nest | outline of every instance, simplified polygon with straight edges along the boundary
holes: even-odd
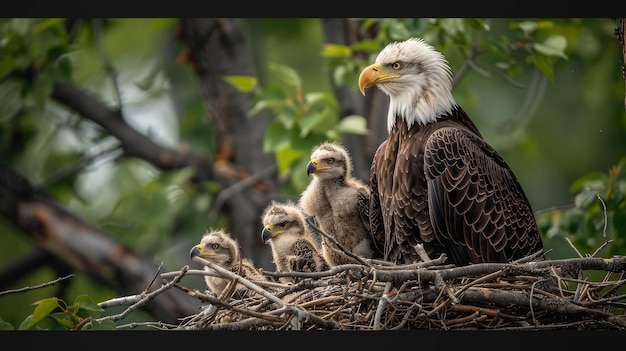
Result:
[[[626,330],[626,292],[624,274],[626,270],[626,257],[618,256],[608,259],[589,257],[558,260],[528,259],[511,263],[487,263],[458,267],[445,264],[445,256],[410,265],[392,265],[386,262],[360,259],[360,264],[340,265],[323,272],[313,273],[288,273],[264,272],[269,281],[251,281],[199,258],[202,263],[215,269],[221,277],[232,280],[229,287],[220,297],[212,293],[188,289],[178,284],[173,285],[204,302],[200,312],[186,318],[173,329],[190,330],[347,330],[355,331],[380,330],[546,330],[563,329],[586,330],[592,329]],[[171,273],[180,277],[186,274],[210,274],[199,270],[191,271],[185,267],[184,271]],[[279,283],[278,277],[293,276],[297,282],[290,284]]]

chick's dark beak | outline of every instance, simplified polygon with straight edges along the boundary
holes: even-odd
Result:
[[[308,176],[312,173],[314,173],[317,169],[317,160],[311,160],[307,165],[306,172],[307,170],[307,176]]]
[[[190,252],[190,258],[192,259],[197,256],[200,255],[201,251],[198,245],[197,245],[193,247]]]
[[[272,237],[272,235],[271,230],[269,226],[267,226],[262,230],[261,237],[264,243]]]

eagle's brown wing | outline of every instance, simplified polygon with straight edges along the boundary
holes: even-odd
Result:
[[[428,186],[428,199],[431,221],[438,239],[443,244],[457,265],[484,262],[507,262],[527,256],[543,249],[542,243],[530,204],[519,183],[509,167],[498,153],[481,138],[471,133],[455,128],[441,128],[432,133],[426,142],[424,152],[424,169]]]
[[[377,158],[381,157],[387,141],[383,141],[375,153],[370,171],[370,194],[367,203],[367,215],[369,218],[369,223],[371,247],[374,253],[374,258],[386,258],[385,245],[385,230],[382,211],[380,198],[378,189],[377,168]]]

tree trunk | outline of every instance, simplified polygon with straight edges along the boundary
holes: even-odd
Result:
[[[251,258],[256,265],[271,270],[276,269],[271,262],[271,252],[260,239],[260,233],[262,229],[261,215],[263,210],[276,195],[277,167],[274,154],[263,153],[263,140],[266,129],[270,121],[270,116],[264,111],[250,118],[247,114],[252,93],[244,93],[239,91],[224,80],[223,76],[234,75],[257,76],[254,63],[237,19],[181,19],[181,38],[189,47],[188,58],[198,77],[204,101],[210,114],[209,118],[215,124],[218,135],[218,147],[215,163],[215,172],[237,183],[229,189],[223,189],[217,200],[223,214],[228,220],[227,231],[240,242],[243,256]]]
[[[386,120],[388,105],[388,98],[378,89],[370,89],[364,98],[358,90],[354,91],[345,86],[336,86],[331,75],[330,80],[333,84],[335,94],[342,109],[342,117],[354,114],[364,116],[367,121],[367,125],[371,133],[365,136],[350,134],[342,134],[342,140],[350,152],[353,159],[354,175],[369,183],[370,166],[376,149],[387,136]],[[326,43],[350,45],[374,36],[369,32],[361,33],[359,29],[362,22],[354,19],[338,18],[324,18],[323,23]],[[367,62],[368,56],[362,58]]]

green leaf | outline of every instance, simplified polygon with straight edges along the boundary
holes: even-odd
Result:
[[[71,59],[67,56],[62,56],[57,60],[55,68],[55,74],[54,78],[59,81],[64,82],[70,82],[72,77],[73,67]]]
[[[165,185],[182,185],[186,183],[194,177],[195,171],[193,167],[186,167],[181,169],[173,171],[163,173],[161,178],[161,182]],[[160,191],[160,185],[158,189]]]
[[[304,114],[299,122],[300,129],[301,128],[299,136],[304,137],[308,135],[310,131],[316,127],[319,123],[325,119],[324,113],[313,111]]]
[[[485,20],[474,18],[468,18],[464,20],[466,21],[466,22],[472,29],[480,31],[490,31],[490,25]]]
[[[325,106],[323,110],[318,112],[312,111],[302,116],[299,125],[301,129],[299,137],[306,137],[310,132],[315,131],[321,133],[325,131],[331,130],[336,128],[337,122],[338,117],[335,109]]]
[[[603,193],[606,189],[604,186],[603,182],[592,182],[587,184],[585,188],[579,193],[575,197],[574,201],[576,206],[580,208],[587,208],[592,202],[597,201],[597,196]]]
[[[460,32],[463,32],[465,28],[464,24],[465,24],[463,19],[459,18],[447,18],[441,20],[441,28],[449,34],[451,35],[455,35]]]
[[[395,40],[404,40],[410,37],[411,33],[409,32],[404,24],[398,21],[395,21],[390,23],[389,29],[389,33],[390,39]]]
[[[58,324],[69,330],[73,329],[75,325],[71,318],[67,313],[57,312],[58,313],[53,313],[49,315]]]
[[[555,56],[560,57],[567,60],[568,58],[564,52],[567,46],[567,41],[565,37],[560,35],[553,35],[548,38],[542,43],[533,43],[533,48],[538,52],[547,56]]]
[[[27,329],[29,329],[40,321],[44,318],[48,316],[54,310],[59,307],[59,303],[57,297],[49,298],[37,301],[33,304],[37,305],[32,315],[32,320]]]
[[[15,31],[19,36],[23,37],[27,35],[34,24],[35,23],[35,19],[23,18],[13,18],[10,23],[10,25],[11,29]]]
[[[308,152],[305,152],[306,155],[298,159],[293,162],[292,169],[293,171],[290,179],[293,186],[296,189],[300,192],[304,190],[310,181],[312,179],[307,175],[306,170],[307,163],[309,162]]]
[[[1,83],[0,84],[0,120],[4,120],[9,117],[13,116],[21,107],[23,102],[21,94],[21,90],[23,86],[23,82],[14,79],[10,79]]]
[[[18,329],[19,330],[28,330],[32,328],[33,325],[34,327],[34,323],[32,323],[33,317],[33,315],[30,315],[25,318],[25,319],[20,325]]]
[[[113,321],[106,319],[108,320],[100,321],[102,322],[92,320],[90,323],[92,330],[116,330],[117,327]]]
[[[538,26],[536,22],[528,21],[523,21],[512,25],[516,26],[523,31],[525,35],[529,35],[536,30]]]
[[[367,123],[366,119],[362,116],[356,115],[352,115],[344,117],[340,120],[336,128],[338,132],[343,133],[357,134],[362,135],[366,135],[370,132],[367,127]]]
[[[35,25],[33,31],[36,32],[40,32],[45,30],[56,26],[60,26],[64,25],[66,19],[62,18],[49,18],[43,20]]]
[[[321,134],[316,132],[312,132],[308,134],[304,137],[299,136],[299,134],[294,130],[291,135],[290,144],[294,150],[303,150],[310,153],[310,149],[315,145],[327,140],[326,132]]]
[[[380,50],[381,46],[378,40],[372,39],[366,39],[351,45],[352,50],[355,51],[363,51],[376,52]]]
[[[618,210],[614,212],[613,224],[615,228],[615,232],[618,233],[626,233],[626,212],[622,210]]]
[[[311,108],[319,104],[326,106],[338,107],[337,100],[331,94],[319,92],[312,92],[305,95],[305,103]]]
[[[270,153],[276,152],[290,145],[290,131],[285,128],[281,123],[271,122],[266,131],[264,139],[263,148],[264,152]]]
[[[248,113],[249,116],[253,116],[257,114],[264,109],[268,109],[276,113],[280,113],[278,112],[289,108],[284,99],[268,99],[264,100],[260,100],[252,107]]]
[[[9,323],[5,321],[1,318],[0,319],[0,331],[4,330],[5,331],[10,330],[14,330],[14,327]]]
[[[41,113],[45,110],[46,104],[49,98],[52,93],[54,87],[54,83],[49,74],[44,75],[40,75],[39,79],[35,81],[31,91],[33,101],[37,110]]]
[[[230,75],[221,77],[228,83],[234,87],[241,92],[246,93],[253,91],[257,84],[257,78],[253,76],[246,76]]]
[[[72,308],[78,308],[89,311],[98,312],[104,312],[104,309],[99,306],[86,294],[82,294],[77,296],[74,300],[73,305],[69,307]]]
[[[0,79],[1,79],[14,70],[14,62],[12,57],[8,55],[0,55]]]
[[[274,64],[269,64],[268,66],[271,71],[282,81],[289,86],[297,87],[301,87],[301,79],[297,71],[290,67],[284,65]]]
[[[284,175],[290,168],[293,162],[303,157],[307,153],[304,151],[297,151],[289,147],[285,147],[276,153],[276,159],[279,169],[279,175]]]
[[[329,58],[335,58],[339,57],[344,58],[342,57],[348,58],[352,56],[353,52],[351,47],[344,45],[328,44],[324,46],[322,53],[323,56]]]
[[[570,192],[574,193],[582,191],[592,183],[603,182],[608,184],[608,178],[606,174],[601,172],[592,172],[588,174],[575,180],[570,187]]]

